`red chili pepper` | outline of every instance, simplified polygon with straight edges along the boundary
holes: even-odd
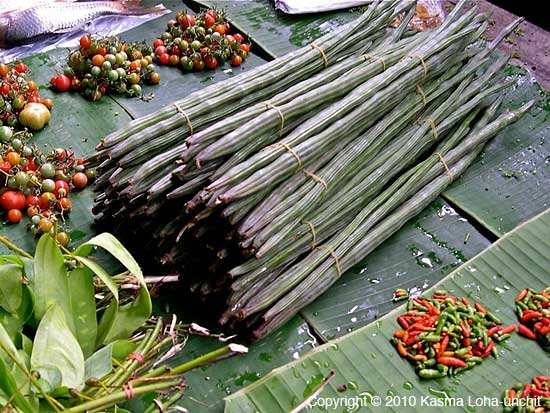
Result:
[[[541,313],[537,311],[529,310],[525,310],[521,319],[521,323],[525,323],[532,319],[542,317],[542,313]]]
[[[493,348],[495,344],[494,341],[490,341],[486,348],[485,349],[481,356],[483,358],[485,358],[490,355]]]
[[[400,324],[402,328],[407,329],[409,328],[409,323],[406,321],[404,316],[402,315],[397,318],[398,323]]]
[[[546,382],[550,381],[550,378],[547,376],[542,375],[537,377],[541,382]]]
[[[438,352],[438,356],[442,356],[444,352],[445,352],[448,345],[450,339],[449,335],[445,335],[440,342],[440,346]]]
[[[507,393],[508,399],[515,399],[517,396],[517,392],[513,389],[509,389]]]
[[[487,310],[479,303],[476,302],[474,305],[476,310],[484,315],[488,314],[487,313]]]
[[[460,324],[460,329],[461,327],[462,334],[465,338],[469,338],[470,336],[470,332],[466,325],[462,322]]]
[[[425,325],[421,322],[417,323],[416,323],[409,327],[408,331],[415,331],[413,330],[422,331],[434,331],[435,329],[434,327],[430,327]]]
[[[533,383],[537,389],[541,390],[542,388],[542,384],[540,380],[539,381],[538,377],[534,377],[532,380]]]
[[[462,297],[461,300],[462,303],[467,306],[470,306],[470,302],[469,301],[466,297]]]
[[[522,324],[518,325],[518,333],[532,340],[534,340],[537,338],[536,337],[535,333],[526,326]]]
[[[502,335],[506,334],[510,334],[515,331],[516,327],[515,325],[511,325],[507,327],[501,330],[500,329],[500,334]]]
[[[530,384],[525,384],[523,390],[521,394],[521,397],[524,398],[528,396],[530,392],[531,388]]]
[[[467,367],[467,363],[462,360],[455,357],[438,357],[437,360],[438,363],[444,365],[454,367]]]
[[[515,302],[522,301],[524,297],[525,298],[526,294],[527,296],[528,289],[524,289],[517,295]]]
[[[409,346],[415,343],[416,343],[417,339],[416,336],[409,336],[409,338],[405,340],[404,341],[405,345]]]
[[[470,346],[471,344],[471,342],[469,338],[465,338],[462,340],[462,344],[466,347]]]
[[[487,331],[487,335],[490,337],[498,332],[502,330],[502,326],[498,325],[491,328]]]

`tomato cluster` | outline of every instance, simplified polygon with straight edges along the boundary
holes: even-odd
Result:
[[[165,65],[179,66],[184,72],[195,71],[201,71],[205,69],[214,69],[228,60],[234,66],[240,66],[250,51],[250,45],[240,33],[231,34],[231,27],[221,12],[210,9],[202,12],[196,16],[189,14],[177,13],[174,19],[168,21],[166,31],[158,38],[154,40],[153,45],[155,58],[160,64]]]
[[[0,126],[5,125],[13,127],[24,126],[36,130],[40,129],[46,124],[49,119],[49,111],[53,106],[53,101],[50,99],[42,99],[39,94],[38,84],[32,80],[28,80],[28,66],[22,62],[8,65],[0,62]],[[21,114],[31,102],[34,107],[34,111],[26,111],[22,117]],[[37,107],[40,108],[40,119],[35,117]]]
[[[115,36],[105,37],[98,37],[90,35],[80,37],[80,48],[69,52],[68,67],[63,73],[51,78],[51,85],[57,90],[62,92],[70,90],[77,91],[93,101],[97,101],[104,95],[108,93],[124,94],[130,96],[142,96],[142,85],[145,81],[150,84],[158,84],[160,80],[160,75],[153,64],[152,50],[144,43],[125,43]]]
[[[0,126],[0,209],[6,211],[8,221],[15,224],[21,221],[24,210],[31,221],[31,227],[34,233],[53,232],[61,244],[65,245],[70,240],[66,232],[58,230],[66,215],[71,209],[72,205],[69,195],[72,190],[78,190],[86,187],[88,183],[95,178],[95,171],[85,167],[83,158],[76,158],[72,151],[60,148],[55,149],[43,154],[37,146],[27,143],[33,134],[26,131],[15,132],[13,128],[6,126]]]

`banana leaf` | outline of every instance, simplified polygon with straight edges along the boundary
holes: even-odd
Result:
[[[290,411],[304,400],[318,392],[318,397],[339,399],[359,397],[364,400],[361,411],[405,411],[410,412],[501,411],[502,407],[490,404],[500,401],[504,390],[519,382],[530,382],[532,376],[550,373],[550,356],[536,343],[516,334],[502,345],[498,345],[498,359],[488,358],[480,365],[454,377],[432,380],[420,380],[411,365],[399,356],[389,341],[397,325],[396,316],[404,311],[403,305],[375,322],[350,334],[319,347],[300,359],[275,370],[260,380],[226,398],[226,413]],[[540,290],[550,284],[550,208],[503,237],[487,249],[455,270],[430,290],[444,289],[457,296],[467,296],[484,304],[500,317],[505,325],[517,322],[514,310],[514,299],[521,289],[528,287]],[[310,411],[320,411],[318,398],[317,405]],[[333,377],[323,386],[323,380],[329,377]],[[403,399],[409,404],[403,409]],[[339,411],[349,411],[340,406]],[[401,405],[396,405],[399,398]]]
[[[518,66],[508,65],[504,71],[507,76],[515,81],[517,86],[508,90],[502,108],[514,107],[530,99],[537,99],[536,106],[521,120],[502,131],[485,146],[484,152],[468,169],[463,176],[443,193],[443,197],[498,237],[514,228],[519,224],[548,208],[548,181],[550,177],[550,138],[550,93],[544,91],[538,83],[533,81],[528,72]]]

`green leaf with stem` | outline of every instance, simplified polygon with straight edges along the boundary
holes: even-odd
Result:
[[[71,306],[73,314],[75,327],[75,334],[85,357],[91,355],[96,349],[95,344],[97,336],[98,325],[96,315],[96,304],[94,294],[94,280],[93,273],[87,268],[79,268],[69,272],[69,289],[71,301]]]
[[[34,264],[34,277],[30,285],[34,298],[34,310],[35,318],[38,322],[43,318],[50,305],[57,304],[64,315],[67,324],[73,332],[75,331],[71,305],[67,272],[63,256],[61,251],[52,237],[48,234],[44,234],[38,241],[35,253]]]
[[[84,384],[84,375],[85,371],[84,358],[82,351],[78,342],[68,325],[63,311],[59,305],[53,304],[48,310],[42,319],[38,327],[34,341],[34,345],[31,357],[31,368],[39,372],[44,369],[51,368],[57,368],[61,372],[62,378],[62,385],[71,388],[80,389]]]

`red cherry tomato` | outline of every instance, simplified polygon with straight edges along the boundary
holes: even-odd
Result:
[[[204,60],[205,64],[208,69],[215,69],[218,65],[218,63],[217,58],[211,55],[207,55]]]
[[[155,49],[160,46],[164,46],[164,43],[162,39],[158,39],[158,38],[153,41],[153,48]]]
[[[104,47],[100,47],[102,48],[99,48],[97,53],[103,56],[105,56],[107,53],[107,49]]]
[[[2,84],[0,87],[0,93],[6,95],[9,93],[10,89],[8,85],[6,84]]]
[[[235,55],[231,57],[231,65],[234,66],[240,66],[242,63],[242,57],[238,55]]]
[[[40,206],[40,199],[38,196],[34,195],[31,194],[26,197],[26,205],[27,207],[32,206]]]
[[[215,18],[208,14],[205,15],[204,23],[206,27],[212,27],[215,23]]]
[[[233,35],[234,39],[238,41],[240,43],[242,43],[244,41],[244,37],[239,33],[237,33]]]
[[[219,24],[214,27],[214,31],[219,33],[220,35],[224,36],[226,32],[226,28],[225,25],[221,24]]]
[[[180,24],[184,29],[188,27],[196,25],[195,24],[195,20],[194,16],[189,14],[185,14],[180,17],[180,21],[179,22]]]
[[[81,172],[77,172],[73,177],[72,179],[72,183],[75,188],[80,189],[84,188],[87,185],[88,181],[87,175]]]
[[[85,35],[80,38],[80,45],[82,49],[88,49],[91,45],[92,42],[90,37],[89,35]]]
[[[228,43],[233,43],[231,42],[235,41],[235,37],[233,35],[229,35],[229,34],[224,37],[230,42]]]
[[[7,173],[8,172],[9,172],[12,167],[11,163],[7,161],[1,161],[0,164],[0,170]]]
[[[161,45],[155,48],[154,53],[157,56],[159,56],[165,53],[167,53],[167,49],[166,47]]]
[[[64,74],[60,74],[56,76],[55,85],[56,89],[61,92],[64,92],[70,89],[71,83],[71,79],[67,76]]]
[[[242,44],[241,45],[241,49],[243,50],[247,53],[249,53],[250,49],[250,45],[245,43],[244,43]]]
[[[9,190],[5,192],[0,196],[0,205],[3,209],[7,210],[16,209],[22,209],[25,207],[26,199],[24,195],[19,191]]]
[[[60,189],[64,189],[66,191],[65,192],[62,197],[66,197],[69,193],[70,190],[67,182],[62,180],[56,180],[55,183],[55,188],[54,193],[58,198]]]
[[[22,62],[20,62],[15,66],[15,70],[19,73],[26,73],[28,69],[27,65]]]
[[[22,215],[21,211],[18,209],[12,209],[8,211],[8,220],[11,222],[16,224],[17,223],[21,221]]]
[[[163,53],[159,56],[159,60],[161,64],[165,65],[169,63],[170,59],[170,55],[167,53]]]

